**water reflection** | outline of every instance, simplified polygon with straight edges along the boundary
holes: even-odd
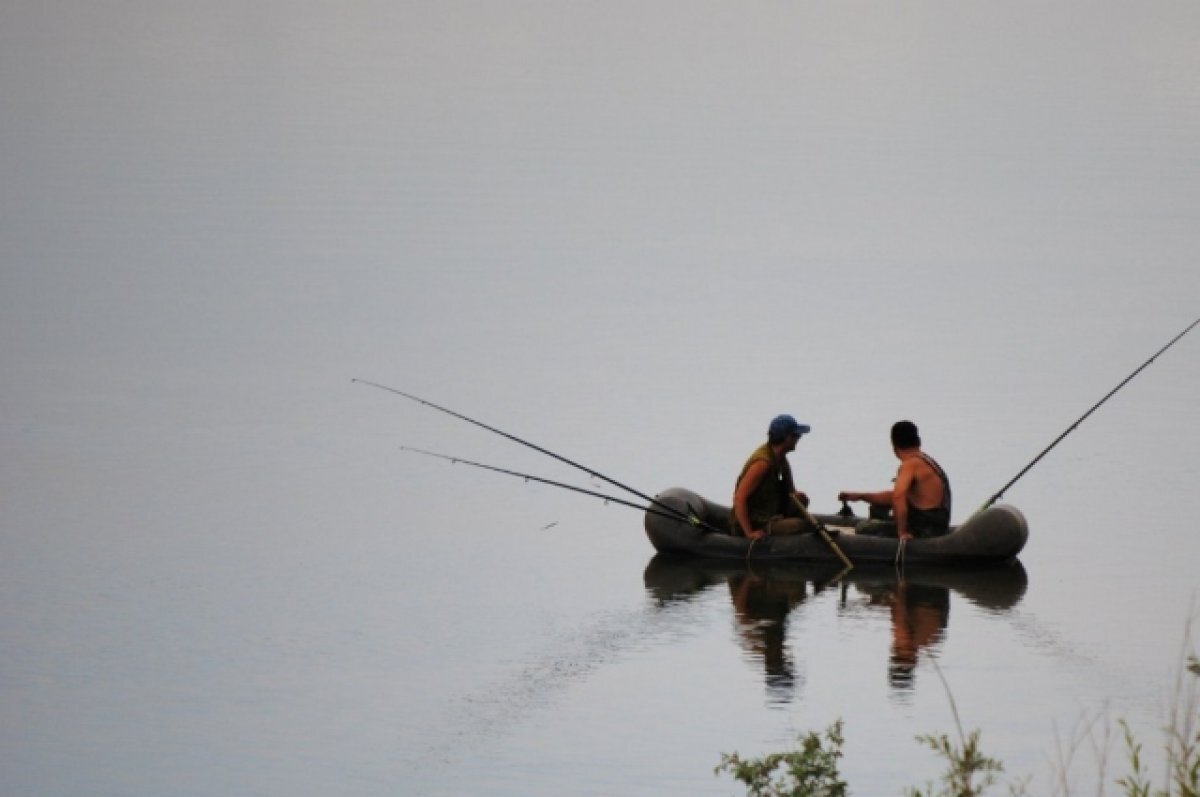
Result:
[[[910,690],[914,684],[914,674],[920,652],[935,646],[942,640],[948,623],[950,606],[950,591],[947,587],[932,584],[911,582],[906,578],[887,585],[873,583],[856,585],[860,591],[867,595],[871,607],[886,607],[890,614],[892,638],[888,670],[889,685],[898,690]]]
[[[660,554],[651,559],[644,572],[644,582],[652,599],[661,605],[691,601],[713,589],[728,588],[738,640],[748,658],[761,664],[768,698],[773,703],[789,703],[804,686],[786,639],[789,615],[827,590],[837,603],[839,617],[887,614],[892,638],[887,670],[889,683],[898,696],[913,690],[915,670],[922,653],[937,647],[947,634],[952,594],[989,611],[1002,612],[1017,605],[1026,591],[1027,576],[1019,562],[987,569],[966,570],[869,568],[858,567],[843,573],[827,564],[756,565],[671,558]]]
[[[787,614],[807,598],[807,582],[801,578],[774,578],[769,574],[758,574],[747,570],[728,574],[726,579],[735,613],[738,633],[743,647],[750,657],[762,662],[767,690],[773,702],[787,702],[791,697],[796,681],[795,666],[785,641]]]

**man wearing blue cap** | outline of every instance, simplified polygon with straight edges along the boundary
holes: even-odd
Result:
[[[757,541],[768,534],[794,534],[815,531],[793,503],[793,494],[803,505],[808,506],[808,497],[801,491],[796,490],[787,456],[796,446],[801,436],[809,432],[810,426],[798,423],[791,415],[784,414],[774,418],[769,425],[767,442],[755,450],[746,462],[736,482],[731,515],[731,532]]]

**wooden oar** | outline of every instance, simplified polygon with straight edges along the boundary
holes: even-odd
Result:
[[[792,494],[792,501],[801,514],[804,519],[815,527],[818,533],[830,547],[835,554],[839,557],[847,569],[852,568],[853,563],[833,540],[832,536],[822,522],[811,514],[795,494]]]

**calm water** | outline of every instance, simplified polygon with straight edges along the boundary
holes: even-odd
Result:
[[[412,445],[614,493],[616,489],[487,431],[350,380],[384,381],[537,443],[648,493],[679,484],[726,501],[738,468],[774,413],[789,411],[815,428],[792,457],[799,481],[825,512],[839,489],[881,488],[895,471],[885,434],[894,419],[910,416],[953,479],[960,520],[1200,312],[1200,50],[1200,6],[1189,3],[1063,5],[604,3],[218,3],[9,3],[0,14],[0,629],[0,792],[26,795],[731,795],[737,784],[711,773],[724,751],[758,756],[844,719],[844,771],[856,794],[893,794],[934,777],[940,766],[913,736],[955,731],[953,708],[1009,771],[1051,794],[1057,749],[1079,750],[1071,770],[1086,782],[1099,770],[1089,745],[1120,717],[1155,749],[1196,598],[1200,542],[1189,510],[1200,475],[1200,332],[1183,339],[1080,427],[1007,493],[1031,521],[1031,538],[1018,566],[977,574],[854,572],[689,567],[655,560],[636,510],[400,450]],[[1113,734],[1110,771],[1124,760]]]

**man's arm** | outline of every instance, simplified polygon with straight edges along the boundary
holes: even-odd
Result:
[[[897,536],[902,540],[912,539],[907,527],[907,511],[908,505],[907,496],[914,482],[916,466],[915,460],[909,459],[902,462],[898,470],[891,496],[891,501],[897,529]]]
[[[893,499],[893,492],[889,490],[874,492],[863,492],[843,491],[838,494],[838,500],[843,501],[865,501],[874,506],[891,506]]]
[[[751,522],[748,507],[748,501],[750,496],[757,488],[762,481],[769,469],[768,462],[760,459],[752,463],[742,477],[735,492],[733,512],[741,528],[749,539],[758,539],[765,536],[765,532],[755,529]]]

